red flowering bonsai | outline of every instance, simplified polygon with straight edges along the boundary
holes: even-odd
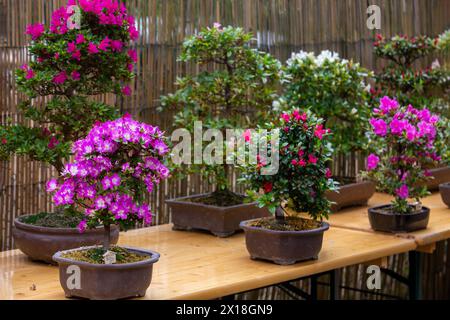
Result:
[[[40,23],[28,26],[26,32],[33,39],[28,49],[32,60],[16,71],[16,79],[19,91],[25,94],[28,98],[21,102],[19,106],[26,119],[31,120],[33,125],[10,123],[0,126],[0,158],[6,159],[13,154],[26,155],[32,160],[41,161],[51,165],[61,173],[64,167],[64,160],[69,157],[71,143],[84,135],[94,122],[117,118],[118,113],[115,107],[96,101],[90,97],[110,93],[125,95],[130,94],[130,89],[126,84],[134,77],[133,70],[137,57],[135,51],[129,49],[130,42],[138,37],[133,16],[128,15],[125,5],[115,0],[69,0],[68,5],[53,12],[49,28]]]
[[[369,155],[367,162],[368,175],[377,182],[380,188],[395,197],[392,203],[393,211],[401,214],[413,212],[413,207],[408,204],[408,199],[415,199],[418,203],[421,197],[427,195],[427,189],[424,183],[429,177],[428,169],[432,167],[436,161],[440,161],[440,157],[436,154],[435,141],[438,130],[443,129],[438,127],[439,117],[433,114],[427,109],[418,110],[410,105],[406,107],[400,105],[397,100],[385,97],[380,100],[380,106],[373,111],[373,117],[370,121],[372,128],[370,148],[376,151]]]
[[[243,180],[250,183],[249,195],[257,200],[259,207],[266,207],[280,219],[284,218],[282,207],[283,205],[297,212],[306,212],[315,220],[321,220],[330,213],[330,202],[324,195],[329,190],[336,190],[336,184],[331,177],[331,172],[327,165],[331,159],[332,149],[329,140],[331,135],[329,130],[324,128],[322,120],[310,113],[303,113],[296,109],[290,113],[283,113],[280,120],[272,125],[272,130],[279,127],[279,147],[269,144],[271,152],[279,152],[279,169],[274,175],[264,175],[262,170],[266,165],[263,157],[258,157],[256,165],[248,165],[244,167]],[[250,144],[261,137],[249,137],[245,139]]]

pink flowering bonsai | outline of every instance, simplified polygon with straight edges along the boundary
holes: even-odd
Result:
[[[145,199],[146,190],[149,194],[162,180],[169,177],[169,169],[163,164],[165,155],[169,152],[163,134],[158,127],[135,121],[127,114],[120,119],[95,124],[86,137],[77,141],[72,145],[76,160],[65,165],[62,175],[59,179],[52,179],[47,184],[47,190],[53,194],[53,202],[58,206],[74,206],[84,211],[85,217],[80,223],[78,227],[81,233],[88,227],[94,227],[100,224],[104,225],[105,233],[103,249],[108,250],[110,246],[110,226],[115,223],[125,227],[133,226],[137,222],[142,222],[146,225],[151,223],[152,214],[149,206]]]
[[[400,105],[397,100],[385,96],[380,101],[380,107],[373,109],[373,117],[369,120],[372,127],[371,140],[371,148],[375,151],[367,158],[367,174],[377,182],[380,189],[395,197],[392,206],[393,212],[400,214],[413,213],[413,207],[408,203],[408,199],[415,199],[418,203],[421,197],[427,195],[427,189],[424,183],[429,177],[428,169],[432,167],[441,158],[436,154],[435,143],[436,136],[439,129],[439,117],[433,114],[426,108],[419,110],[410,105],[405,107]]]
[[[39,23],[27,27],[26,32],[32,39],[29,49],[31,61],[19,68],[16,73],[17,88],[28,97],[18,105],[27,120],[31,120],[33,125],[16,124],[0,126],[0,158],[6,159],[13,154],[26,155],[32,160],[42,161],[62,172],[64,168],[64,161],[71,155],[70,144],[85,135],[94,122],[116,119],[119,115],[115,107],[96,101],[90,97],[105,94],[129,95],[132,91],[127,84],[134,76],[134,64],[137,59],[136,51],[129,49],[131,41],[136,40],[138,35],[133,17],[127,13],[125,5],[116,0],[69,0],[67,5],[53,12],[49,26]]]

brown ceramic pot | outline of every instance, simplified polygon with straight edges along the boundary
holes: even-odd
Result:
[[[265,208],[258,208],[255,203],[244,204],[226,207],[213,206],[189,201],[186,201],[193,198],[206,196],[208,194],[202,194],[170,200],[166,201],[172,213],[172,221],[174,225],[173,230],[205,230],[210,232],[219,237],[227,237],[232,235],[241,229],[239,225],[241,221],[269,216],[270,212]]]
[[[159,260],[160,255],[154,251],[124,247],[134,253],[150,257],[146,260],[133,263],[103,265],[105,264],[95,264],[63,258],[62,253],[79,250],[81,248],[57,252],[53,257],[59,266],[60,283],[65,293],[66,297],[73,297],[84,298],[94,300],[113,300],[145,296],[152,279],[153,264]],[[74,278],[79,275],[79,282]]]
[[[322,247],[323,235],[325,231],[329,229],[329,223],[322,222],[321,227],[313,230],[297,231],[281,231],[271,230],[248,225],[255,220],[241,222],[241,227],[245,230],[246,246],[248,251],[252,259],[268,260],[280,265],[290,265],[302,261],[314,259],[318,259],[318,255]]]
[[[430,170],[430,173],[433,178],[426,183],[428,190],[432,191],[436,191],[439,190],[439,185],[445,183],[450,182],[450,166],[444,166],[436,168]]]
[[[450,208],[450,183],[444,183],[439,186],[441,196],[444,203]]]
[[[55,228],[36,226],[22,222],[16,217],[12,231],[15,244],[21,251],[35,261],[39,261],[54,264],[52,257],[56,252],[85,246],[89,246],[102,244],[104,233],[103,227],[93,229],[89,229],[82,233],[76,228]],[[116,244],[119,237],[119,228],[116,226],[111,226],[111,244]]]
[[[362,206],[367,205],[368,201],[374,194],[376,190],[376,187],[374,183],[370,181],[365,181],[361,182],[353,183],[340,186],[339,191],[331,191],[327,192],[326,196],[328,200],[333,202],[331,209],[334,213],[346,207],[355,206]]]
[[[369,219],[372,229],[378,231],[394,233],[412,232],[417,230],[426,229],[428,224],[430,212],[429,208],[424,207],[419,211],[415,213],[408,214],[404,214],[386,213],[383,209],[389,208],[392,205],[385,205],[381,206],[375,207],[368,210]]]

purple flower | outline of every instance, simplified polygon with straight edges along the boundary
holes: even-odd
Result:
[[[46,190],[47,192],[51,192],[55,191],[58,187],[58,183],[56,179],[51,179],[51,180],[47,182],[46,186]]]
[[[410,141],[414,141],[416,138],[417,131],[415,126],[411,124],[408,123],[405,128],[406,132],[407,139]]]
[[[94,202],[95,208],[97,210],[99,210],[107,208],[107,202],[104,197],[100,196],[96,198]]]
[[[65,71],[62,71],[53,77],[53,83],[58,84],[56,85],[64,84],[67,79],[67,75]]]
[[[122,88],[122,94],[126,96],[130,96],[132,91],[130,87],[128,86],[126,86]]]
[[[83,44],[85,42],[85,38],[83,34],[78,34],[76,38],[76,44]]]
[[[78,228],[79,232],[81,233],[85,232],[85,231],[87,228],[87,224],[86,220],[82,220],[79,224],[77,228]]]
[[[370,123],[372,126],[375,134],[379,136],[386,136],[387,132],[387,125],[385,121],[381,119],[377,119],[374,118],[370,119]]]
[[[37,23],[39,24],[29,25],[27,26],[26,30],[26,34],[30,35],[32,36],[32,40],[36,40],[41,37],[41,36],[45,31],[45,27],[43,24]]]
[[[392,110],[396,110],[399,106],[398,102],[394,99],[390,99],[390,98],[386,96],[380,99],[380,106],[379,108],[382,112],[384,114],[390,113]]]
[[[76,80],[80,80],[80,73],[77,71],[73,71],[71,75],[72,79],[76,81]]]
[[[399,119],[395,118],[391,121],[390,126],[390,127],[392,134],[399,135],[401,135],[405,127],[406,123],[406,122],[402,120],[397,120]]]
[[[367,159],[367,170],[372,171],[370,170],[374,170],[378,166],[380,159],[379,157],[374,154],[370,154]]]
[[[402,199],[407,199],[409,196],[409,189],[407,185],[405,184],[404,184],[399,188],[395,190],[397,196]]]
[[[112,175],[110,179],[111,183],[113,187],[114,188],[119,187],[121,183],[121,179],[119,175],[117,173],[113,175]]]
[[[101,182],[102,184],[103,190],[107,191],[108,190],[113,188],[113,185],[111,180],[110,177],[107,176],[103,178]]]
[[[112,40],[111,43],[111,47],[113,52],[118,52],[122,51],[123,45],[122,41],[118,40]]]
[[[88,53],[91,54],[95,54],[99,52],[98,48],[97,47],[94,43],[90,42],[88,46]]]
[[[103,51],[107,51],[108,49],[111,45],[111,40],[107,37],[105,37],[100,43],[98,47],[99,50]]]

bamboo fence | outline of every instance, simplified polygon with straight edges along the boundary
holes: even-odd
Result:
[[[169,128],[171,123],[171,115],[158,113],[157,108],[160,96],[174,91],[174,82],[177,76],[196,71],[195,67],[184,65],[176,61],[183,38],[217,21],[225,25],[241,26],[255,34],[256,46],[271,53],[283,62],[295,51],[320,51],[326,49],[338,52],[341,56],[352,59],[371,69],[377,69],[382,65],[373,55],[372,44],[375,32],[366,27],[367,7],[374,4],[381,8],[381,33],[386,36],[397,34],[417,35],[421,34],[436,35],[450,27],[450,1],[445,0],[186,0],[126,0],[129,11],[136,16],[141,35],[136,45],[139,58],[133,96],[117,100],[111,96],[103,97],[110,103],[116,104],[123,112],[128,112],[143,121]],[[48,24],[53,10],[66,3],[61,0],[0,0],[0,125],[8,121],[25,123],[17,108],[20,98],[14,82],[14,70],[28,61],[27,46],[28,37],[24,33],[27,24],[41,22]],[[11,231],[12,220],[19,215],[52,209],[44,184],[52,174],[50,169],[38,163],[22,158],[13,157],[7,162],[0,162],[0,251],[14,248]],[[450,297],[450,266],[449,257],[450,249],[447,242],[441,242],[434,254],[427,257],[424,266],[427,277],[424,281],[426,297]],[[162,185],[151,197],[152,206],[157,213],[155,224],[170,222],[170,215],[164,203],[165,199],[209,190],[209,186],[197,176],[184,180],[170,181]],[[344,176],[354,174],[362,168],[363,159],[355,153],[336,159],[337,174]],[[344,286],[362,287],[365,282],[362,265],[342,269],[342,282]],[[240,296],[240,298],[289,298],[275,287]],[[404,255],[390,257],[390,267],[406,273],[408,267]],[[391,292],[406,297],[406,288],[386,278],[384,292]],[[344,289],[343,298],[382,298]]]

